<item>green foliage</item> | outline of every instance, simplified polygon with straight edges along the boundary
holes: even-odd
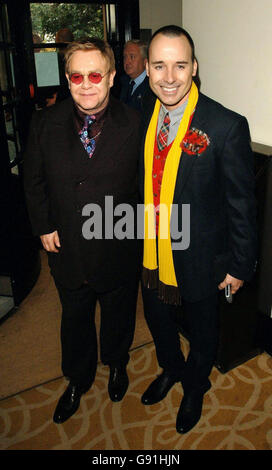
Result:
[[[101,5],[91,4],[66,4],[62,3],[58,4],[54,3],[31,3],[31,8],[32,30],[39,35],[44,42],[55,40],[55,35],[58,30],[64,28],[68,28],[72,31],[75,40],[85,36],[96,36],[103,39],[104,34],[103,27],[103,14]]]

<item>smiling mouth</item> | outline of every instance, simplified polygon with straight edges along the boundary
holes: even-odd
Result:
[[[82,94],[79,96],[86,97],[95,96],[95,93],[90,93],[86,94]]]
[[[164,92],[169,93],[175,93],[177,91],[178,87],[171,87],[161,86],[161,88]]]

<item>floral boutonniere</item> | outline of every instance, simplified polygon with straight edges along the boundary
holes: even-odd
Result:
[[[210,144],[210,140],[207,134],[202,131],[192,127],[192,128],[188,130],[183,140],[180,145],[181,149],[187,153],[191,155],[199,156],[200,154],[206,150],[206,149]]]

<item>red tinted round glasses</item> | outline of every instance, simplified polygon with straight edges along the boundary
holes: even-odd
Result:
[[[71,81],[73,83],[77,85],[81,84],[83,81],[84,76],[87,76],[90,82],[96,84],[100,83],[102,80],[109,72],[106,72],[103,76],[101,73],[97,72],[89,72],[91,73],[84,75],[85,74],[73,73],[69,76],[69,78]]]

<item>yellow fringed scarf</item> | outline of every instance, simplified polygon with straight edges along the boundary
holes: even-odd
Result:
[[[198,89],[193,81],[190,92],[187,105],[180,123],[176,137],[167,156],[164,169],[160,197],[160,213],[158,239],[158,252],[159,264],[157,260],[155,219],[152,177],[154,146],[158,118],[160,107],[160,102],[157,98],[152,117],[146,134],[144,155],[145,161],[145,229],[143,267],[151,271],[158,269],[159,281],[168,286],[177,286],[171,246],[170,227],[170,222],[171,210],[180,158],[182,150],[180,145],[187,131],[191,115],[194,111],[198,100]]]

